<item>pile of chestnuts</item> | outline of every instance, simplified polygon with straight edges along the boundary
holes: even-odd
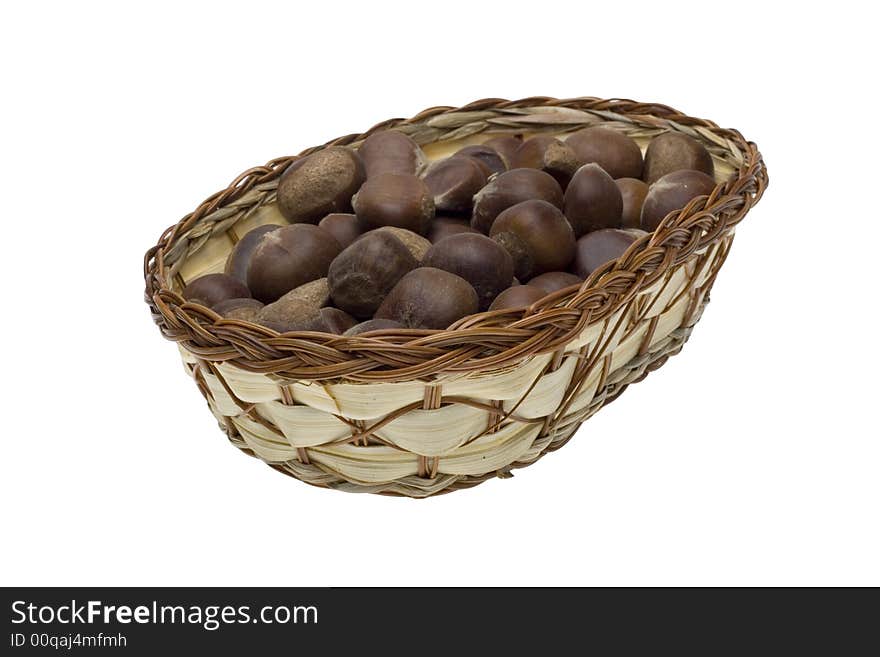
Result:
[[[228,256],[223,274],[209,274],[191,281],[182,292],[186,299],[209,307],[224,318],[253,322],[278,331],[317,331],[349,335],[384,329],[445,329],[465,316],[484,311],[525,308],[557,291],[579,285],[598,267],[621,256],[638,237],[656,229],[665,216],[698,196],[710,194],[715,185],[713,160],[704,145],[686,135],[670,131],[654,137],[643,154],[636,142],[617,130],[599,126],[582,129],[562,138],[542,134],[526,139],[513,135],[497,136],[479,145],[466,146],[447,158],[429,163],[420,147],[407,135],[390,129],[371,134],[357,150],[334,145],[293,162],[279,177],[276,205],[289,225],[263,225],[242,236]]]

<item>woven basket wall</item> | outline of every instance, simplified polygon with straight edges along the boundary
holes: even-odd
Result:
[[[247,171],[168,230],[145,256],[146,300],[164,336],[178,343],[184,365],[233,445],[310,484],[350,491],[422,497],[468,487],[526,465],[565,444],[584,420],[681,349],[706,304],[712,284],[729,251],[737,223],[760,198],[769,180],[759,151],[736,131],[720,128],[709,121],[688,117],[666,106],[590,98],[560,100],[542,97],[513,101],[486,99],[461,108],[433,107],[408,120],[390,120],[363,134],[346,136],[329,143],[356,146],[371,132],[392,127],[411,135],[433,160],[498,134],[565,133],[599,123],[631,135],[643,148],[654,134],[674,129],[702,141],[714,158],[718,185],[713,193],[668,216],[654,233],[638,241],[618,260],[597,270],[576,292],[563,291],[541,301],[527,311],[499,311],[468,317],[447,331],[400,330],[350,338],[320,333],[278,333],[249,323],[224,319],[202,306],[188,303],[178,294],[186,282],[202,274],[221,271],[227,254],[240,235],[264,223],[286,223],[274,206],[278,176],[297,157],[283,157]]]

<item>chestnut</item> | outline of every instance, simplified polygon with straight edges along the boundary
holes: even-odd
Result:
[[[487,183],[487,176],[475,160],[468,157],[452,157],[431,164],[425,172],[423,179],[433,197],[435,208],[440,211],[455,213],[461,213],[470,212],[473,206],[473,196]]]
[[[409,328],[434,329],[444,329],[463,317],[477,312],[479,305],[477,294],[473,287],[464,279],[452,273],[431,267],[421,267],[406,274],[389,293],[375,314],[376,319],[391,319],[399,322]]]
[[[638,228],[640,225],[641,209],[646,195],[648,191],[648,185],[642,181],[636,178],[621,178],[614,180],[621,193],[622,203],[621,228]]]
[[[511,163],[511,168],[533,168],[545,171],[554,177],[564,189],[574,173],[583,163],[569,146],[553,136],[547,135],[537,135],[523,142],[514,154]]]
[[[357,324],[357,320],[347,313],[337,308],[331,307],[324,307],[308,318],[298,327],[290,330],[315,331],[340,335]]]
[[[473,159],[481,168],[487,176],[503,172],[508,169],[508,161],[500,153],[490,146],[485,145],[472,145],[464,147],[455,153],[452,157],[467,157]]]
[[[697,140],[682,133],[669,131],[655,136],[650,142],[645,153],[643,174],[642,178],[649,186],[670,172],[684,169],[701,171],[710,177],[714,177],[714,164],[711,156],[706,148]]]
[[[316,309],[328,305],[330,299],[329,284],[328,279],[326,277],[314,280],[300,286],[291,291],[288,295],[296,298],[310,307]]]
[[[239,280],[227,274],[214,273],[201,276],[188,283],[182,291],[182,295],[186,300],[211,307],[222,301],[229,299],[251,297],[251,291]]]
[[[580,237],[586,233],[605,228],[616,228],[620,226],[623,206],[621,192],[609,174],[597,164],[591,163],[580,167],[572,178],[566,190],[564,200],[564,214],[571,224],[576,237]]]
[[[470,283],[478,294],[479,310],[485,310],[496,296],[509,285],[513,275],[513,262],[509,253],[500,245],[488,237],[479,233],[460,233],[452,235],[432,246],[428,251],[422,263],[423,267],[432,267],[456,274]]]
[[[694,197],[711,194],[716,185],[714,179],[699,171],[689,170],[677,170],[664,176],[651,185],[643,203],[640,225],[642,229],[649,232],[655,230],[667,214],[685,207]]]
[[[366,332],[393,329],[401,329],[406,328],[399,322],[388,319],[371,319],[360,323],[350,328],[343,333],[344,336],[356,336]]]
[[[405,174],[385,173],[369,178],[352,200],[356,215],[366,230],[387,226],[393,226],[410,230],[419,234],[425,234],[435,213],[433,195],[423,180],[413,175]]]
[[[318,222],[319,227],[327,232],[337,240],[342,248],[347,247],[364,232],[356,215],[348,213],[330,213]]]
[[[581,278],[571,273],[563,271],[552,271],[537,276],[528,281],[528,285],[542,289],[546,294],[550,294],[559,290],[574,286],[583,282]]]
[[[304,157],[291,164],[280,177],[276,193],[278,207],[284,217],[292,223],[317,223],[321,218],[330,213],[347,211],[351,205],[351,200],[365,179],[364,165],[356,152],[347,147],[331,146]]]
[[[510,162],[511,168],[530,168],[541,169],[543,162],[543,155],[546,148],[550,143],[560,141],[554,137],[549,135],[536,135],[523,141],[513,153]]]
[[[339,243],[330,234],[316,226],[308,224],[292,224],[263,235],[253,252],[247,272],[247,283],[254,297],[265,303],[273,302],[288,292],[306,283],[326,276],[331,262],[342,251]]]
[[[293,289],[274,302],[266,305],[258,311],[255,322],[273,329],[281,333],[298,330],[311,330],[306,328],[308,321],[324,306],[329,302],[329,287],[327,278],[321,278]]]
[[[227,258],[224,270],[226,274],[230,275],[244,283],[247,281],[247,269],[253,252],[261,237],[267,233],[282,227],[276,224],[267,224],[255,228],[245,233],[234,246]]]
[[[500,154],[510,169],[510,163],[514,153],[523,142],[521,135],[501,135],[489,139],[481,145],[491,148]]]
[[[572,270],[577,276],[586,279],[591,273],[602,265],[621,256],[639,236],[626,230],[614,229],[603,229],[586,234],[578,240],[576,252]]]
[[[431,245],[430,241],[424,237],[409,230],[401,228],[386,226],[371,231],[370,234],[377,233],[387,233],[393,235],[405,245],[417,262],[421,262]]]
[[[514,269],[514,278],[515,284],[520,284],[518,279],[527,280],[532,274],[534,267],[533,260],[528,247],[522,239],[512,232],[500,232],[490,238],[497,243],[509,253],[513,261]]]
[[[386,129],[372,134],[366,138],[357,151],[364,163],[367,179],[385,173],[416,175],[420,174],[426,163],[425,155],[419,145],[407,135],[397,130]]]
[[[473,233],[478,234],[478,231],[472,228],[468,220],[448,217],[436,217],[430,226],[427,237],[431,243],[435,243],[448,236],[461,233]]]
[[[517,277],[527,279],[544,272],[566,269],[574,256],[575,236],[570,224],[559,209],[546,201],[538,200],[529,200],[514,205],[500,213],[493,223],[489,236],[493,238],[504,233],[510,233],[522,242],[532,265],[525,273],[518,268]],[[512,256],[517,257],[521,254],[518,249]]]
[[[527,284],[508,287],[498,295],[490,306],[489,310],[514,309],[525,308],[548,295],[543,289]]]
[[[481,233],[488,234],[495,219],[501,212],[520,202],[534,199],[546,201],[561,209],[563,205],[563,194],[559,183],[550,175],[545,172],[534,169],[520,168],[501,173],[492,179],[474,198],[474,207],[470,225]]]
[[[251,298],[236,298],[232,299],[227,299],[212,306],[212,310],[227,319],[234,319],[255,322],[259,310],[263,308],[263,304],[258,300]]]
[[[643,159],[640,147],[633,139],[619,131],[601,126],[594,126],[576,131],[567,137],[565,142],[574,152],[580,161],[585,164],[596,163],[614,179],[621,178],[641,178],[643,166]]]
[[[418,263],[406,246],[396,237],[388,232],[375,231],[365,235],[341,252],[330,266],[328,276],[331,297],[335,306],[360,319],[370,318],[388,293],[403,276],[415,268]]]

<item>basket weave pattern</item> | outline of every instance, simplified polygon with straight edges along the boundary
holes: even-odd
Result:
[[[528,311],[495,311],[465,318],[446,331],[394,330],[368,337],[305,333],[279,334],[259,326],[222,317],[179,296],[183,285],[197,275],[221,270],[225,256],[238,237],[257,224],[284,222],[274,205],[278,176],[297,157],[285,157],[247,171],[168,230],[145,256],[146,300],[164,336],[178,343],[185,366],[232,443],[281,471],[312,484],[345,490],[423,497],[468,487],[530,463],[565,444],[585,419],[680,350],[700,316],[716,276],[729,251],[736,225],[761,197],[768,179],[759,151],[739,134],[664,106],[623,100],[530,98],[514,102],[489,98],[461,108],[435,107],[407,120],[396,119],[329,143],[356,146],[374,130],[393,128],[410,134],[433,157],[505,132],[560,134],[600,123],[626,133],[642,144],[664,130],[679,130],[701,141],[714,157],[719,183],[713,193],[668,216],[654,233],[637,241],[619,260],[601,267],[576,291],[561,291],[538,302]]]

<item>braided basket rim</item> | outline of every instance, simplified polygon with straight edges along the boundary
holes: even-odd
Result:
[[[769,181],[763,159],[756,145],[733,129],[721,128],[709,120],[691,117],[665,105],[621,99],[532,97],[513,101],[494,98],[479,100],[460,107],[442,106],[428,108],[410,118],[385,120],[363,133],[350,134],[244,171],[222,190],[213,194],[166,231],[144,255],[145,300],[163,335],[199,357],[213,362],[228,361],[247,371],[270,373],[289,380],[383,382],[429,379],[437,375],[495,370],[516,364],[528,356],[557,350],[593,322],[600,321],[697,252],[712,245],[731,230],[760,199]],[[248,195],[274,188],[278,178],[291,162],[330,145],[355,145],[376,131],[392,128],[419,135],[422,145],[487,132],[494,134],[585,127],[584,116],[595,118],[594,125],[616,120],[653,130],[673,129],[694,136],[716,152],[738,152],[741,163],[728,180],[717,184],[711,195],[694,199],[684,208],[669,214],[655,231],[639,239],[617,260],[598,268],[577,290],[566,289],[545,297],[526,309],[499,310],[467,316],[446,330],[388,330],[350,337],[314,332],[279,333],[245,321],[224,319],[206,307],[186,301],[170,285],[169,255],[212,217]],[[567,110],[574,110],[580,117],[575,121]]]

